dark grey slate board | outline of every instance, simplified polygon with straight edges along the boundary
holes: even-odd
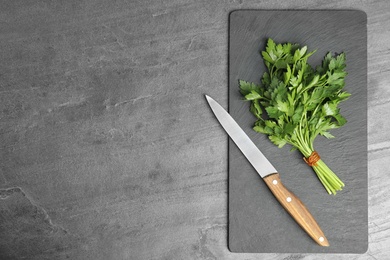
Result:
[[[239,10],[230,13],[229,42],[229,111],[261,150],[278,170],[285,185],[305,203],[322,228],[330,243],[328,248],[321,247],[311,240],[278,203],[266,186],[232,141],[229,141],[229,249],[233,252],[262,253],[365,253],[368,247],[367,144],[367,20],[365,12],[352,10]],[[243,101],[238,90],[238,79],[259,82],[262,74],[265,70],[259,51],[264,49],[268,36],[279,42],[293,42],[308,46],[309,50],[317,49],[317,53],[308,60],[313,65],[318,65],[328,51],[346,53],[348,74],[345,89],[353,95],[341,105],[341,112],[347,119],[349,123],[331,133],[337,137],[329,140],[319,136],[315,142],[315,148],[329,167],[333,169],[347,186],[335,196],[327,194],[312,169],[305,164],[299,152],[290,152],[289,146],[279,149],[270,142],[266,136],[255,133],[252,129],[255,119],[249,112],[249,103]]]

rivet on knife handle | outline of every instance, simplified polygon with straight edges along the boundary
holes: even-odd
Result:
[[[277,173],[266,176],[263,179],[271,191],[280,203],[302,228],[306,231],[308,235],[320,245],[323,246],[329,246],[329,243],[323,232],[313,217],[305,206],[298,197],[297,197],[284,186],[280,180],[280,175]]]

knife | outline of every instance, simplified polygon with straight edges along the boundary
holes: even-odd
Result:
[[[214,114],[224,129],[237,146],[255,169],[264,181],[278,201],[293,218],[314,241],[321,246],[329,246],[329,243],[323,232],[314,218],[300,199],[287,189],[280,180],[280,175],[274,167],[256,146],[225,109],[213,99],[207,95],[205,95],[208,102]]]

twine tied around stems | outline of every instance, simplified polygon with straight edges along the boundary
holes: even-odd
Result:
[[[310,166],[316,166],[317,162],[321,159],[319,155],[316,151],[313,151],[309,157],[307,158],[303,157],[303,160]]]

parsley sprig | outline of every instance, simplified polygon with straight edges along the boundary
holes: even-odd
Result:
[[[245,98],[251,102],[250,111],[255,115],[257,119],[253,128],[256,132],[267,134],[270,140],[280,148],[287,144],[292,145],[292,150],[298,149],[307,159],[315,151],[313,145],[315,138],[319,135],[329,138],[335,138],[328,130],[341,127],[346,123],[346,119],[340,114],[339,103],[349,98],[350,93],[344,91],[346,71],[345,54],[333,55],[329,52],[324,58],[321,65],[313,68],[308,64],[307,60],[316,51],[308,52],[307,46],[301,47],[297,44],[286,43],[277,45],[272,39],[268,39],[266,49],[261,54],[268,71],[263,74],[260,84],[239,80],[240,91]],[[312,166],[319,179],[329,194],[335,194],[345,185],[326,164],[320,159],[316,164]]]

